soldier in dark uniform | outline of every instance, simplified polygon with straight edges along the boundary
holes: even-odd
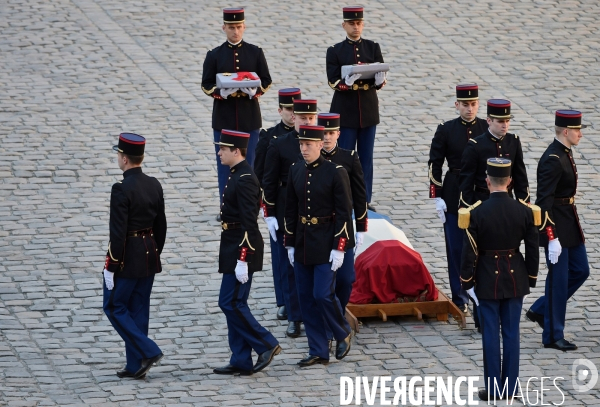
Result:
[[[468,313],[468,297],[461,287],[460,276],[460,265],[464,232],[459,229],[458,224],[459,178],[462,155],[466,145],[471,138],[482,134],[489,128],[486,120],[476,117],[479,107],[478,84],[458,84],[456,88],[456,99],[455,106],[461,116],[457,118],[446,122],[438,126],[431,144],[428,168],[430,184],[429,189],[429,197],[435,199],[437,212],[444,226],[449,279],[453,303],[464,312]],[[445,160],[449,168],[442,183],[442,168]],[[474,320],[477,314],[473,314]]]
[[[511,117],[511,101],[500,99],[492,99],[487,101],[487,120],[489,127],[486,132],[470,140],[465,147],[461,162],[461,169],[459,179],[460,188],[459,207],[467,207],[479,200],[484,201],[488,199],[489,193],[486,184],[486,159],[493,157],[505,158],[512,161],[512,182],[508,189],[509,195],[513,197],[513,189],[516,199],[529,202],[530,198],[527,175],[520,141],[517,135],[508,133]]]
[[[288,176],[291,165],[300,160],[300,149],[298,141],[298,131],[300,125],[311,125],[316,123],[317,115],[317,101],[306,99],[294,99],[295,129],[290,132],[271,141],[267,150],[266,165],[262,183],[263,189],[263,210],[271,238],[277,242],[279,253],[286,253],[283,243],[285,204]],[[281,254],[279,258],[280,264],[280,271],[283,275],[284,297],[289,324],[286,335],[294,338],[299,336],[301,332],[302,313],[300,307],[294,274],[294,269],[287,260],[287,256]]]
[[[244,8],[225,8],[223,12],[223,30],[227,37],[227,41],[207,53],[203,66],[202,82],[201,86],[204,92],[214,99],[212,117],[212,124],[215,142],[219,141],[222,128],[231,129],[247,132],[251,135],[248,147],[247,161],[252,166],[254,162],[255,148],[258,141],[262,120],[258,98],[267,91],[272,82],[266,60],[263,51],[260,47],[244,42],[242,38],[245,28]],[[218,89],[216,85],[216,75],[224,73],[237,73],[240,72],[255,72],[261,80],[261,88]],[[219,192],[221,197],[229,174],[229,169],[221,163],[217,156]],[[214,152],[218,154],[218,145]]]
[[[162,271],[160,256],[165,243],[167,227],[162,186],[156,178],[145,175],[142,171],[141,164],[144,158],[145,138],[136,134],[124,133],[119,136],[118,144],[112,148],[118,153],[117,159],[119,167],[123,172],[123,179],[112,186],[110,205],[110,239],[104,267],[104,294],[103,309],[109,320],[125,343],[127,363],[123,370],[117,371],[117,377],[144,378],[149,369],[162,358],[163,354],[155,342],[148,338],[150,307],[150,298],[155,274]]]
[[[267,149],[271,140],[294,130],[293,99],[301,99],[301,90],[297,88],[280,89],[278,93],[279,99],[279,106],[278,111],[281,117],[281,122],[275,126],[265,130],[261,130],[258,143],[256,147],[256,158],[254,164],[254,170],[262,188],[262,182],[264,170]],[[275,240],[270,235],[270,241],[272,265],[275,293],[278,310],[276,319],[287,320],[288,316],[286,311],[283,284],[283,277],[286,270],[280,271],[280,263],[287,269],[287,262],[280,262],[279,257],[279,246]],[[280,254],[285,260],[287,257],[287,253]]]
[[[379,105],[377,93],[386,83],[385,71],[377,73],[374,79],[360,79],[360,73],[342,78],[341,73],[342,66],[349,65],[379,62],[384,62],[379,44],[361,37],[364,26],[363,18],[364,12],[363,6],[343,7],[343,27],[347,35],[345,40],[328,48],[326,58],[326,66],[329,85],[334,91],[330,112],[341,113],[341,122],[339,146],[349,150],[357,150],[364,174],[367,197],[367,202],[371,203],[373,178],[373,156],[376,127],[380,120],[379,115]]]
[[[221,205],[222,230],[219,254],[219,272],[223,274],[219,298],[219,305],[226,317],[228,329],[229,345],[232,352],[230,362],[227,366],[213,370],[216,374],[247,375],[260,371],[270,364],[274,356],[280,353],[281,349],[273,335],[259,324],[250,312],[247,302],[254,272],[262,270],[264,243],[257,224],[257,218],[261,200],[260,185],[251,167],[245,158],[251,134],[223,129],[219,143],[219,156],[223,164],[231,168]],[[257,363],[253,365],[251,353],[253,349],[258,355]]]
[[[521,391],[516,387],[519,373],[520,336],[519,325],[523,299],[536,284],[539,264],[538,232],[531,209],[528,204],[516,201],[509,196],[507,189],[510,182],[511,161],[503,158],[490,158],[488,162],[486,183],[490,193],[489,199],[470,212],[470,222],[464,238],[464,246],[461,267],[461,280],[464,288],[478,305],[479,316],[482,330],[482,339],[485,388],[479,391],[480,400],[509,398]],[[522,240],[525,245],[525,257],[520,253],[519,248]],[[500,327],[502,338],[502,359],[500,353]]]
[[[368,224],[368,216],[365,184],[361,164],[354,150],[348,150],[338,147],[337,142],[340,132],[340,115],[336,113],[319,113],[318,118],[318,125],[324,127],[324,142],[321,154],[327,160],[344,167],[349,177],[356,229],[355,240],[355,250],[362,245]],[[352,286],[355,280],[354,255],[354,250],[346,250],[343,264],[336,272],[336,294],[344,312],[352,291]]]
[[[578,174],[571,147],[578,145],[582,135],[581,129],[588,127],[582,124],[582,113],[571,110],[560,110],[555,113],[555,124],[556,138],[543,154],[537,166],[537,196],[536,203],[542,210],[542,224],[540,228],[540,244],[544,246],[548,271],[545,289],[545,296],[540,297],[526,314],[528,318],[537,323],[543,328],[542,340],[546,348],[553,348],[565,351],[574,350],[578,347],[564,338],[567,301],[588,278],[590,273],[584,238],[576,207],[574,203],[577,190]]]
[[[352,209],[349,179],[344,167],[328,161],[321,155],[324,126],[299,126],[298,138],[303,159],[292,166],[289,171],[285,213],[285,246],[288,251],[289,260],[294,266],[300,301],[309,347],[309,355],[297,364],[302,367],[329,363],[329,343],[327,335],[328,326],[337,342],[336,349],[336,359],[340,360],[346,356],[351,347],[351,329],[344,316],[343,310],[335,293],[336,272],[343,263],[345,251],[354,248],[354,237],[352,219]]]

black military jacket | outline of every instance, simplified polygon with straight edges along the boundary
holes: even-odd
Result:
[[[487,121],[483,119],[477,118],[470,122],[466,122],[460,117],[443,123],[438,126],[431,144],[428,170],[430,183],[429,190],[429,194],[430,198],[436,198],[441,197],[446,203],[448,213],[457,214],[460,191],[459,184],[459,175],[461,167],[461,158],[467,143],[471,138],[482,134],[487,130],[488,126]],[[442,168],[445,160],[447,161],[449,169],[443,181],[442,180]]]
[[[128,169],[123,174],[123,180],[116,183],[112,186],[110,205],[110,239],[106,258],[105,267],[108,271],[115,272],[117,277],[132,278],[140,278],[147,277],[162,271],[160,257],[165,243],[167,228],[163,191],[160,183],[156,178],[145,175],[140,167]]]
[[[294,130],[282,136],[272,139],[267,150],[265,169],[262,182],[263,190],[263,206],[266,216],[276,216],[280,228],[282,227],[285,215],[286,189],[290,167],[299,160],[300,150],[298,136],[298,131]]]
[[[459,178],[460,190],[459,207],[466,207],[473,204],[478,200],[485,201],[489,196],[486,183],[486,176],[487,160],[495,156],[512,160],[511,171],[512,182],[508,189],[511,197],[513,189],[516,198],[529,202],[530,198],[527,175],[520,141],[517,135],[508,133],[500,140],[487,131],[481,135],[469,140],[464,150],[461,161],[461,170]],[[485,189],[487,192],[483,192],[477,188]]]
[[[256,146],[255,152],[254,171],[262,187],[262,182],[267,151],[269,145],[271,140],[294,130],[294,126],[287,126],[282,120],[279,124],[266,130],[262,129],[259,135],[259,140]]]
[[[329,263],[330,254],[332,249],[345,251],[353,248],[355,244],[352,217],[352,209],[349,179],[343,166],[332,163],[320,156],[317,160],[310,164],[300,161],[292,166],[289,171],[284,224],[284,246],[289,247],[295,247],[295,260],[306,265],[315,265]]]
[[[519,297],[529,294],[529,288],[536,285],[539,263],[538,228],[534,225],[532,212],[529,207],[511,198],[507,192],[495,192],[490,195],[489,199],[470,212],[470,224],[464,238],[461,267],[461,278],[463,289],[468,290],[474,286],[477,297],[481,299],[496,300]],[[519,251],[520,242],[524,240],[525,246],[525,258]],[[511,248],[513,252],[507,253]]]
[[[362,128],[376,125],[380,122],[379,113],[379,105],[377,91],[384,86],[375,86],[374,79],[363,80],[359,78],[352,87],[345,86],[345,78],[341,78],[341,66],[363,63],[384,62],[379,44],[362,38],[355,42],[347,38],[345,40],[328,48],[326,58],[326,66],[329,85],[335,91],[331,103],[330,112],[341,113],[341,127]]]
[[[224,191],[221,209],[222,230],[219,254],[219,273],[233,274],[238,260],[247,261],[249,272],[261,271],[263,264],[264,243],[258,226],[257,219],[260,203],[260,185],[250,165],[244,160],[230,169],[230,174]]]
[[[340,148],[337,146],[330,152],[321,149],[321,154],[325,159],[342,166],[348,174],[352,198],[353,207],[355,215],[356,232],[366,232],[368,225],[368,218],[366,194],[366,190],[362,168],[358,157],[354,150],[348,150]]]
[[[578,174],[571,150],[555,139],[553,143],[546,150],[538,163],[537,172],[537,195],[536,204],[542,209],[542,224],[540,228],[540,243],[545,247],[548,243],[548,239],[558,238],[562,247],[574,247],[586,241],[579,220],[574,200],[577,189]],[[569,198],[573,198],[572,202]]]
[[[227,41],[221,45],[207,52],[203,67],[202,82],[201,86],[204,92],[215,99],[213,103],[212,128],[216,130],[228,129],[248,132],[259,129],[262,125],[262,120],[258,97],[267,91],[272,82],[265,57],[261,48],[243,41],[234,46]],[[216,74],[221,73],[233,73],[236,72],[254,72],[261,78],[261,86],[254,97],[250,98],[240,90],[224,99],[220,96],[220,91],[216,86]]]

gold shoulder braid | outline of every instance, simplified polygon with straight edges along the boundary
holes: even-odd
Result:
[[[474,209],[480,205],[482,203],[481,200],[479,200],[467,208],[460,208],[458,211],[458,225],[460,229],[468,229],[470,222],[470,211]]]

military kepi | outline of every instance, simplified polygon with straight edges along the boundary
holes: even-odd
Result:
[[[502,178],[511,176],[511,160],[503,158],[496,157],[487,159],[487,176]]]
[[[474,83],[470,84],[458,84],[456,87],[456,97],[457,101],[466,101],[477,100],[479,99],[478,92],[478,85]]]
[[[299,128],[299,134],[298,139],[301,140],[322,141],[324,138],[324,134],[325,128],[322,126],[315,126],[301,125]]]
[[[134,156],[142,156],[144,155],[146,139],[142,136],[132,133],[121,133],[119,136],[118,145],[113,146],[113,150],[127,155]]]
[[[223,8],[223,22],[227,24],[241,23],[245,22],[244,9],[240,7],[236,8]]]
[[[295,114],[317,114],[317,100],[309,99],[293,99],[294,111]]]
[[[511,114],[511,103],[509,100],[501,99],[491,99],[487,101],[487,115],[492,118],[503,119],[510,119],[514,117]]]
[[[279,103],[280,107],[294,107],[294,99],[301,99],[301,90],[298,88],[287,88],[279,90],[278,94],[279,98]]]
[[[555,114],[555,126],[574,129],[582,129],[588,126],[582,124],[582,113],[578,111],[574,110],[557,110]]]
[[[324,127],[325,131],[340,130],[340,113],[318,113],[318,125]]]
[[[249,143],[250,135],[249,133],[242,132],[233,130],[229,130],[223,129],[221,132],[220,141],[213,143],[217,145],[238,148],[247,148]]]
[[[344,21],[361,20],[363,20],[364,8],[365,7],[359,6],[346,6],[348,7],[343,7],[343,17]]]

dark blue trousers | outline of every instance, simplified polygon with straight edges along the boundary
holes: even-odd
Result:
[[[367,201],[369,203],[371,202],[373,181],[373,160],[374,146],[376,130],[376,125],[363,128],[357,128],[341,127],[338,142],[339,147],[350,150],[356,150],[362,167],[366,187]]]
[[[218,178],[219,196],[222,203],[222,198],[224,189],[228,179],[230,171],[230,166],[222,165],[218,155],[216,155]],[[250,166],[253,166],[255,155],[255,150],[259,137],[260,129],[249,131],[250,137],[249,142],[247,150],[246,160]],[[213,130],[214,141],[216,142],[220,141],[221,131]],[[220,145],[215,145],[215,153],[217,154],[220,149]],[[229,130],[235,130],[234,128]]]
[[[279,245],[272,238],[269,233],[271,253],[271,258],[273,278],[275,295],[276,299],[276,303],[278,307],[285,305],[284,293],[283,284],[283,278],[282,273],[280,269],[279,252]],[[287,251],[281,255],[284,255],[287,259]]]
[[[585,246],[583,243],[575,247],[567,248],[563,248],[557,263],[553,265],[548,259],[548,249],[545,250],[546,256],[546,262],[548,269],[545,288],[545,295],[537,299],[531,307],[531,311],[544,315],[544,329],[542,338],[543,344],[550,344],[564,338],[564,331],[566,316],[567,301],[587,279],[590,273],[587,254]]]
[[[283,244],[283,232],[277,231],[277,243],[280,255],[279,258],[279,271],[281,274],[284,300],[289,322],[300,322],[303,320],[296,280],[294,267],[289,262],[287,250]]]
[[[159,355],[161,351],[154,341],[148,338],[150,306],[150,297],[154,279],[154,275],[140,279],[114,277],[114,289],[108,290],[103,282],[103,309],[113,327],[125,342],[126,356],[126,370],[132,373],[137,372],[141,366],[142,359],[147,359]]]
[[[353,248],[346,251],[342,265],[336,272],[336,282],[335,291],[340,303],[342,310],[345,315],[345,308],[349,301],[352,290],[352,286],[355,281],[354,254]]]
[[[446,213],[446,221],[444,224],[444,228],[448,267],[449,279],[453,303],[461,309],[465,304],[468,304],[469,300],[466,292],[462,287],[460,279],[460,272],[463,240],[465,232],[458,227],[458,215],[454,214]]]
[[[336,340],[344,340],[350,333],[351,329],[344,316],[339,300],[336,296],[335,289],[336,273],[331,270],[331,263],[316,265],[305,265],[296,261],[294,265],[303,319],[308,341],[310,355],[329,359],[329,351],[327,331],[328,326]]]
[[[503,393],[513,395],[519,374],[520,344],[520,332],[519,325],[522,308],[523,296],[509,299],[495,300],[478,299],[480,303],[478,309],[482,332],[482,341],[485,385],[489,395],[498,397]],[[500,331],[502,336],[502,357],[500,353]],[[507,384],[506,390],[502,389]]]
[[[258,355],[274,347],[279,344],[272,334],[259,324],[251,313],[247,303],[252,281],[252,273],[249,273],[249,279],[245,284],[241,284],[236,278],[235,274],[223,274],[221,287],[219,297],[219,306],[224,313],[227,320],[229,345],[232,352],[230,360],[230,364],[240,369],[250,371],[253,367],[253,362],[251,353],[253,349]]]

